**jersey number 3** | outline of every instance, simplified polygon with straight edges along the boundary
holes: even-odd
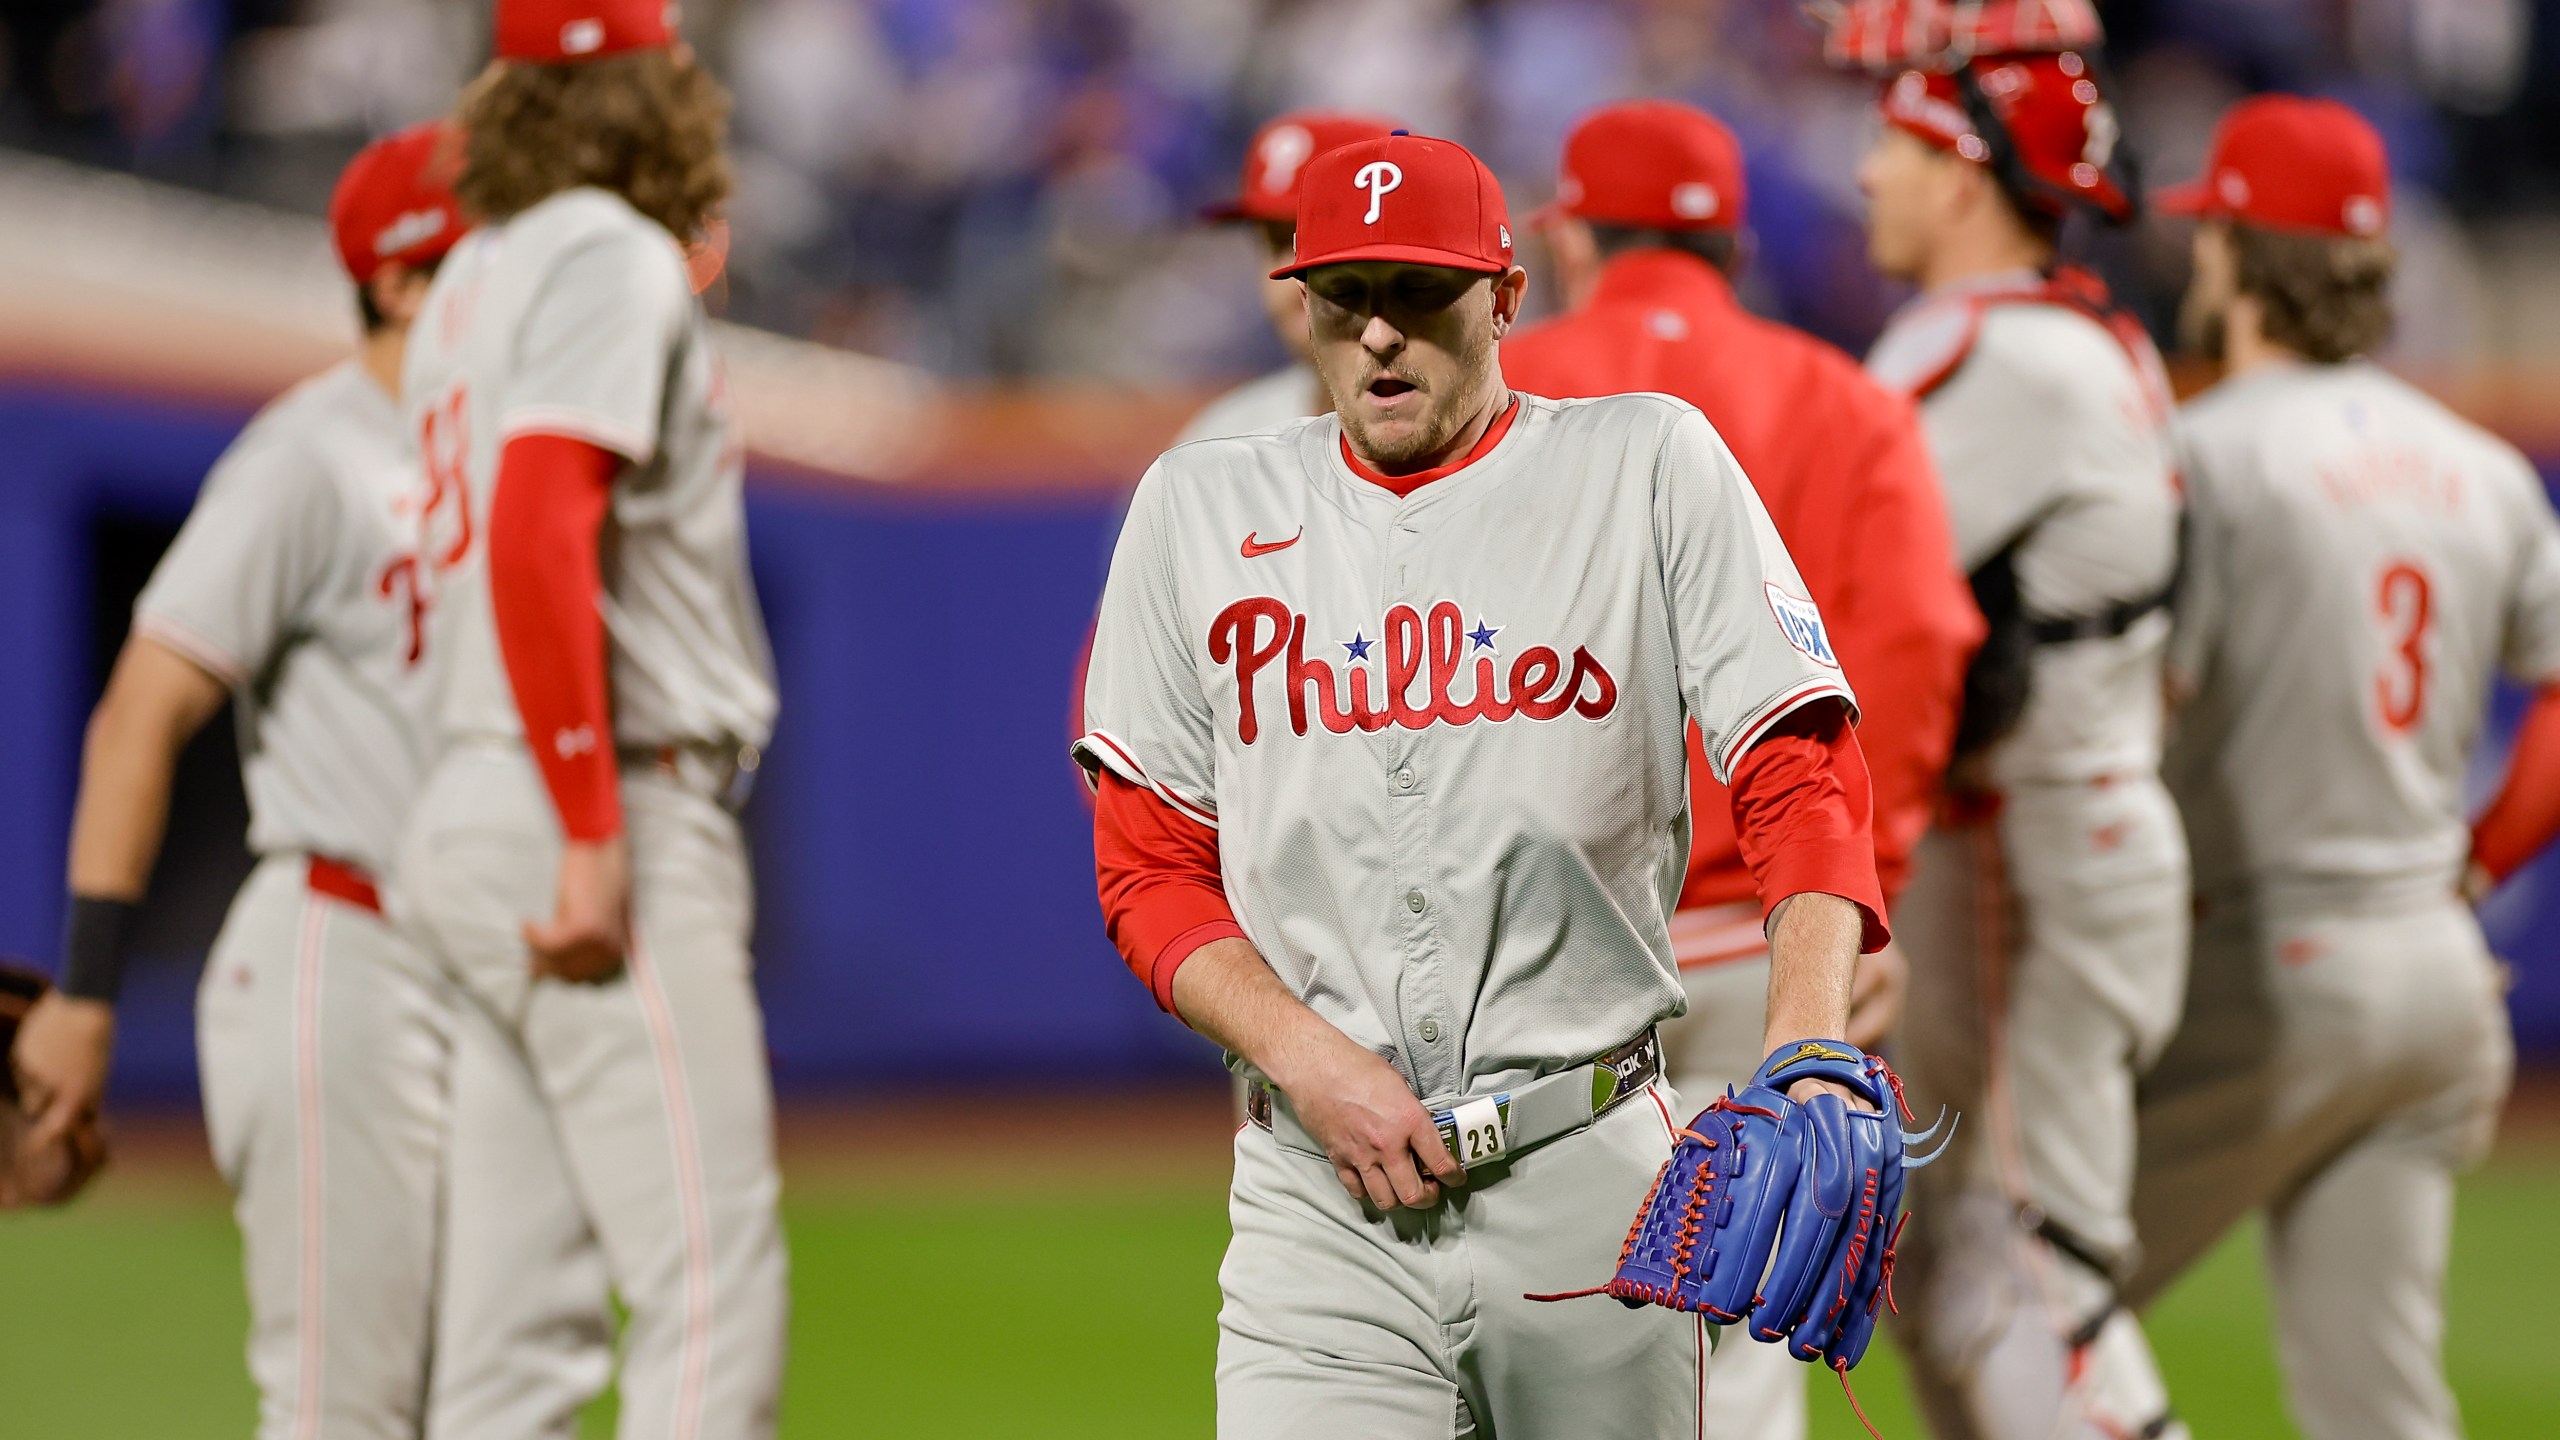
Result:
[[[2407,735],[2422,722],[2429,681],[2427,653],[2433,616],[2431,583],[2426,572],[2414,563],[2403,561],[2391,564],[2381,573],[2377,591],[2377,606],[2390,652],[2375,680],[2380,716],[2386,728],[2395,735]]]

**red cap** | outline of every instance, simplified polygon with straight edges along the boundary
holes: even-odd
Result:
[[[468,228],[451,188],[460,157],[458,139],[439,121],[430,121],[374,141],[358,153],[343,172],[332,195],[328,215],[338,255],[349,276],[361,285],[388,263],[420,265],[445,254]]]
[[[2015,55],[1968,61],[1962,70],[1979,90],[2025,178],[2039,192],[2018,198],[2054,211],[2072,204],[2086,205],[2117,221],[2129,219],[2135,207],[2114,166],[2121,129],[2112,106],[2104,99],[2086,60],[2075,50],[2049,54]],[[1992,140],[1978,132],[1958,76],[1907,69],[1886,83],[1878,104],[1885,122],[1971,161],[1988,164],[1995,158]]]
[[[673,0],[497,0],[494,21],[494,54],[501,59],[541,63],[560,63],[590,60],[625,52],[671,46],[677,37],[677,7]]]
[[[1825,59],[1834,65],[1889,75],[1901,69],[1950,70],[1979,55],[2008,55],[2086,49],[2100,44],[2103,32],[2091,0],[1826,0],[1808,7],[1825,27]]]
[[[2343,238],[2371,238],[2387,229],[2390,209],[2390,172],[2384,143],[2374,127],[2350,108],[2335,101],[2286,95],[2264,95],[2241,101],[2218,124],[2204,175],[2192,183],[2163,190],[2156,202],[2165,213],[2239,220],[2256,226]]]
[[[1731,230],[1743,223],[1747,195],[1740,147],[1731,132],[1716,119],[1690,106],[1667,101],[1636,101],[1605,107],[1585,117],[1567,137],[1554,202],[1531,218],[1536,224],[1562,213],[1607,224],[1658,230]]]
[[[1287,278],[1321,265],[1360,260],[1400,261],[1497,274],[1513,267],[1513,249],[1504,199],[1497,179],[1475,156],[1454,142],[1399,133],[1326,151],[1307,165],[1301,185],[1293,262],[1271,272],[1271,279]]]
[[[1276,117],[1255,133],[1242,167],[1237,196],[1206,208],[1203,217],[1215,221],[1246,220],[1293,224],[1297,217],[1298,184],[1310,159],[1343,145],[1387,136],[1394,128],[1393,122],[1368,116],[1319,111],[1299,111]]]

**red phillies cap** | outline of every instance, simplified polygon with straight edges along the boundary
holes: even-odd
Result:
[[[1982,95],[2025,180],[2043,193],[2018,197],[2056,211],[2067,204],[2084,204],[2118,221],[2130,218],[2135,206],[2114,166],[2121,130],[2113,108],[2102,95],[2086,59],[2075,51],[1972,60],[1962,70]],[[1879,104],[1885,122],[1977,164],[1994,162],[1993,138],[1979,133],[1958,75],[1906,70],[1885,83]]]
[[[671,46],[677,35],[677,7],[672,0],[496,0],[493,49],[498,58],[539,63],[558,63],[590,60],[624,52]]]
[[[350,278],[363,285],[388,262],[419,266],[446,253],[468,228],[451,188],[459,159],[458,138],[440,122],[424,122],[373,142],[360,151],[343,172],[330,199],[329,219],[339,257]]]
[[[2335,101],[2286,95],[2265,95],[2241,101],[2218,124],[2204,175],[2194,182],[2162,190],[2157,205],[2165,213],[2240,220],[2257,226],[2344,238],[2369,238],[2383,233],[2389,221],[2390,175],[2385,145],[2374,127],[2350,108]]]
[[[1637,101],[1605,107],[1583,118],[1566,140],[1554,202],[1530,217],[1541,224],[1560,214],[1616,225],[1660,231],[1737,229],[1744,219],[1746,192],[1740,146],[1724,124],[1694,107],[1667,101]]]
[[[1320,111],[1299,111],[1275,117],[1255,133],[1243,163],[1237,196],[1206,208],[1203,217],[1215,221],[1248,220],[1292,224],[1297,218],[1298,184],[1310,159],[1343,145],[1387,136],[1394,128],[1393,122],[1369,116]]]
[[[1499,181],[1475,156],[1454,142],[1399,133],[1326,151],[1308,164],[1301,182],[1293,262],[1271,272],[1271,279],[1288,278],[1318,266],[1359,260],[1401,261],[1486,273],[1502,273],[1513,266],[1513,247]]]

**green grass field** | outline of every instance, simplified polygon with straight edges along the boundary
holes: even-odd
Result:
[[[833,1160],[793,1166],[789,1221],[795,1276],[795,1338],[783,1434],[794,1437],[1198,1437],[1210,1434],[1215,1271],[1225,1231],[1219,1179],[1195,1166],[1116,1179],[1094,1173],[1016,1194],[980,1164],[947,1186],[843,1178],[858,1171]],[[253,1402],[239,1357],[246,1316],[237,1278],[238,1245],[219,1192],[200,1176],[126,1172],[71,1212],[0,1219],[0,1435],[12,1440],[187,1440],[248,1435]],[[2474,1438],[2524,1440],[2560,1435],[2560,1323],[2549,1303],[2560,1287],[2560,1253],[2549,1227],[2560,1206],[2560,1155],[2542,1147],[2501,1157],[2463,1188],[2452,1291],[2451,1369]],[[2155,1312],[2153,1334],[2183,1409],[2204,1438],[2285,1436],[2251,1237],[2237,1237]],[[1919,1437],[1886,1349],[1858,1372],[1860,1396],[1888,1438]],[[1814,1434],[1826,1440],[1860,1435],[1838,1395],[1816,1392]],[[609,1435],[608,1403],[591,1417],[590,1434]]]

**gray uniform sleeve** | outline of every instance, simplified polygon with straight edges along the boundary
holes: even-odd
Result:
[[[263,670],[280,646],[305,624],[308,601],[325,586],[338,555],[344,502],[318,454],[289,438],[251,435],[222,458],[208,477],[186,522],[136,601],[134,629],[180,652],[235,689],[246,684]]]
[[[1682,693],[1718,782],[1729,782],[1733,761],[1781,717],[1813,699],[1834,695],[1855,705],[1820,615],[1755,490],[1712,426],[1694,410],[1684,410],[1672,424],[1657,462],[1654,499],[1655,538],[1667,585]]]
[[[1186,619],[1177,532],[1161,461],[1140,483],[1116,548],[1099,615],[1086,681],[1084,734],[1073,746],[1074,757],[1093,775],[1106,768],[1130,783],[1146,786],[1184,814],[1214,827],[1217,817],[1214,723]]]
[[[2525,552],[2514,590],[2509,599],[2501,661],[2509,673],[2523,683],[2540,685],[2560,679],[2560,521],[2556,521],[2548,495],[2530,466],[2521,466],[2515,485],[2515,531]]]
[[[2173,601],[2173,628],[2164,663],[2169,682],[2178,694],[2193,694],[2209,668],[2224,619],[2232,575],[2233,546],[2239,532],[2233,513],[2232,478],[2217,472],[2196,436],[2181,427],[2179,448],[2187,502],[2184,566]]]
[[[606,233],[564,251],[538,286],[515,336],[515,351],[499,413],[502,434],[551,433],[587,440],[638,463],[649,460],[656,450],[671,356],[690,297],[680,258],[653,236],[629,231]]]

